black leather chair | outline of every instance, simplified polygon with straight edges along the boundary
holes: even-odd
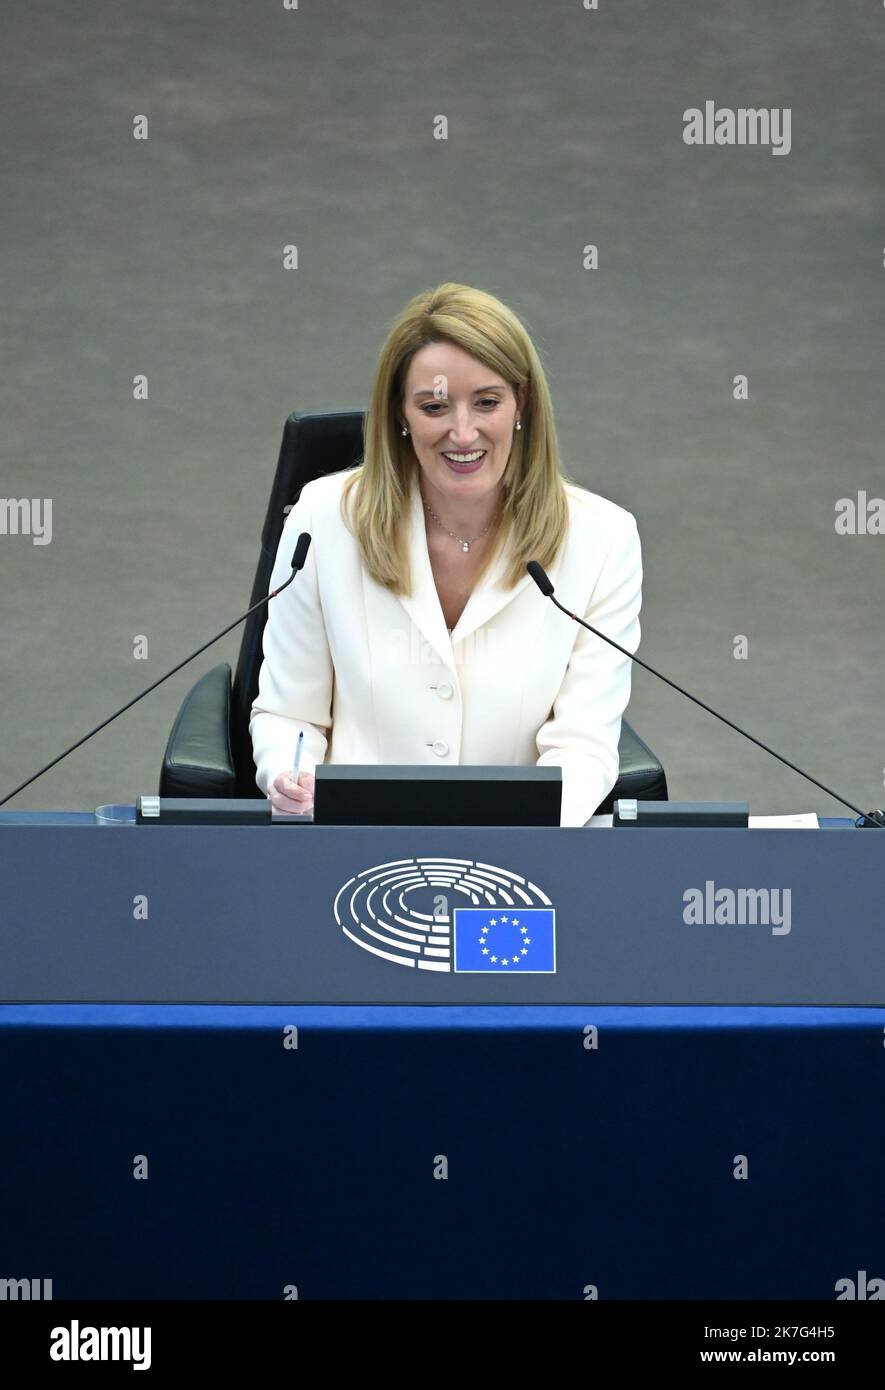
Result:
[[[158,790],[162,797],[263,798],[256,782],[249,723],[263,657],[262,638],[268,610],[265,604],[246,620],[234,681],[228,662],[215,666],[195,684],[181,705],[166,747]],[[261,551],[248,607],[266,596],[285,518],[308,481],[353,465],[363,456],[362,411],[292,413],[285,424],[278,462],[261,538]],[[626,721],[622,721],[619,749],[621,770],[615,787],[598,811],[607,814],[618,797],[667,800],[667,782],[662,764]]]

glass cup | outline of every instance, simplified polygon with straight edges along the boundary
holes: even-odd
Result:
[[[106,804],[95,808],[95,823],[103,825],[135,825],[136,810],[134,805],[114,804]]]

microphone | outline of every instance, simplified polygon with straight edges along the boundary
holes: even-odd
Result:
[[[17,787],[0,801],[1,806],[87,741],[95,734],[182,668],[251,615],[256,610],[287,588],[304,565],[311,542],[310,533],[300,533],[292,559],[292,572],[287,580],[280,587],[261,599],[242,615],[122,707]]]
[[[303,567],[311,544],[311,537],[309,533],[300,533],[292,561],[292,568],[293,572],[289,579],[279,590],[274,591],[268,595],[268,599],[275,596],[285,588]],[[239,621],[244,621],[242,617]]]
[[[885,811],[879,809],[865,813],[837,793],[683,688],[562,605],[555,597],[554,586],[539,561],[529,561],[526,568],[543,595],[550,598],[558,609],[625,655],[733,729],[856,813],[862,823],[861,829],[871,826],[885,829]]]

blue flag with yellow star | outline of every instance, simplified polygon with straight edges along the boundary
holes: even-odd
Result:
[[[504,974],[555,973],[555,917],[553,908],[521,908],[516,906],[504,910],[495,909],[455,908],[454,913],[454,971],[464,973],[495,972]]]

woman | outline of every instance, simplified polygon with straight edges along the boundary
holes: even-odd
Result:
[[[381,352],[365,423],[362,464],[306,484],[285,523],[269,587],[276,588],[288,578],[296,536],[309,531],[313,541],[303,572],[269,605],[258,691],[249,720],[258,784],[279,812],[311,811],[317,763],[558,765],[563,769],[562,826],[583,825],[617,781],[619,725],[630,694],[631,661],[572,621],[541,596],[525,567],[534,558],[546,568],[563,601],[631,652],[639,646],[642,569],[640,543],[634,515],[562,475],[548,385],[538,355],[520,319],[495,297],[465,285],[447,283],[413,298],[396,321]],[[297,785],[291,776],[296,740],[304,729],[304,753]]]

